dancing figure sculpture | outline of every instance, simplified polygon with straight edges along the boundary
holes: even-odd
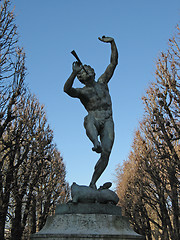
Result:
[[[112,114],[112,104],[110,94],[109,95],[108,83],[110,80],[118,63],[118,53],[114,38],[104,36],[98,39],[105,43],[111,43],[111,54],[110,63],[107,67],[105,71],[99,78],[96,82],[94,69],[87,65],[83,65],[77,57],[78,61],[74,62],[72,68],[72,72],[70,76],[67,80],[64,86],[64,91],[70,96],[74,98],[79,98],[81,102],[84,106],[88,113],[88,115],[84,119],[84,126],[86,130],[86,134],[92,142],[93,146],[92,150],[100,154],[100,158],[96,164],[92,178],[90,183],[90,187],[96,189],[96,183],[99,178],[107,166],[112,148],[114,140],[114,124]],[[73,84],[76,77],[85,86],[82,88],[74,88]]]

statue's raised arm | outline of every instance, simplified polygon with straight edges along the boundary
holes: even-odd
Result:
[[[111,54],[110,63],[103,74],[99,77],[98,82],[107,83],[108,83],[111,78],[118,63],[118,53],[116,45],[114,39],[112,37],[108,37],[102,36],[101,38],[99,37],[98,39],[103,42],[108,43],[112,44],[111,45]]]

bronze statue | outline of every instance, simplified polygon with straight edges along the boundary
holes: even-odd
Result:
[[[83,66],[77,55],[75,56],[78,61],[74,62],[72,68],[73,70],[70,76],[66,82],[64,86],[64,91],[70,96],[74,98],[79,98],[81,102],[84,106],[88,113],[84,120],[84,126],[86,130],[86,134],[92,142],[93,146],[92,150],[100,154],[100,158],[96,164],[92,178],[89,186],[96,189],[96,183],[99,178],[107,166],[109,159],[114,140],[114,124],[112,116],[112,105],[111,98],[109,93],[108,84],[111,78],[118,63],[118,53],[114,38],[102,36],[104,37],[99,38],[100,41],[111,44],[111,56],[110,63],[103,74],[99,78],[96,82],[94,69],[87,65]],[[73,84],[76,76],[80,82],[85,85],[83,88],[73,88]],[[76,53],[72,52],[74,55]],[[97,138],[100,137],[100,140]]]

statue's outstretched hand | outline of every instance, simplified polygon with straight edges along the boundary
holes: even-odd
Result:
[[[72,67],[73,71],[77,73],[81,71],[82,67],[82,66],[79,62],[75,61],[77,62],[73,62]]]
[[[114,39],[112,37],[108,37],[102,36],[103,37],[98,37],[99,40],[106,43],[111,43]]]

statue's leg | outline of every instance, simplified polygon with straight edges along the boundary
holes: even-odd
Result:
[[[100,134],[101,140],[101,145],[102,149],[101,156],[97,163],[96,162],[95,168],[90,185],[90,187],[95,188],[96,188],[96,183],[99,178],[104,171],[108,164],[109,158],[113,144],[114,140],[114,124],[112,120],[109,120],[105,122],[104,127]]]
[[[100,153],[101,151],[101,145],[99,141],[98,140],[98,133],[97,129],[98,125],[97,127],[98,124],[95,119],[92,115],[87,115],[84,120],[84,126],[86,130],[86,133],[89,138],[92,142],[94,146],[92,149],[92,150],[98,152],[96,153]]]

